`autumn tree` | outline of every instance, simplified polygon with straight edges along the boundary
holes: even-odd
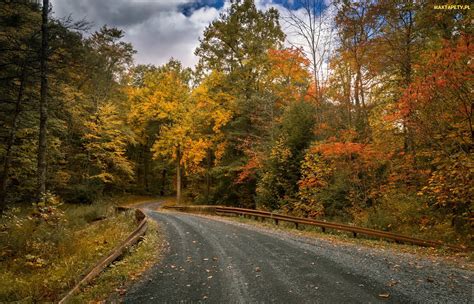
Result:
[[[83,135],[86,150],[89,156],[89,166],[88,179],[96,180],[107,185],[120,186],[126,186],[128,181],[133,180],[133,165],[126,155],[126,150],[129,144],[133,144],[133,135],[130,130],[123,127],[123,119],[119,114],[116,106],[110,103],[108,103],[99,107],[95,115],[91,117],[90,121],[86,122],[85,126],[89,131]]]
[[[224,131],[225,127],[230,122],[235,111],[235,98],[225,91],[226,86],[225,82],[227,78],[221,73],[215,71],[205,78],[198,87],[194,89],[191,95],[193,109],[191,114],[193,117],[193,122],[197,127],[195,131],[197,136],[201,138],[205,143],[206,152],[205,165],[194,169],[195,173],[199,173],[205,171],[205,181],[204,202],[210,203],[211,185],[214,174],[213,167],[221,161],[223,151],[225,150],[227,144]],[[198,199],[202,197],[199,191],[194,198]],[[203,182],[199,178],[196,182]],[[200,187],[195,188],[200,190]]]
[[[238,175],[249,158],[249,154],[261,141],[262,136],[268,136],[267,128],[261,124],[262,120],[260,108],[264,104],[268,104],[273,102],[261,88],[262,77],[266,68],[268,60],[268,49],[279,49],[283,42],[284,36],[279,24],[279,13],[273,8],[264,12],[257,9],[253,1],[249,0],[233,1],[227,11],[222,14],[219,19],[214,21],[206,28],[195,53],[200,59],[198,68],[207,71],[215,70],[226,75],[227,91],[235,97],[236,103],[235,113],[226,128],[226,136],[227,146],[218,170],[222,172],[216,190],[221,193],[220,198],[222,202],[241,199],[243,205],[252,206],[253,202],[252,196],[255,186],[254,182],[248,182],[235,184]]]
[[[192,161],[193,156],[189,152],[193,143],[190,137],[193,127],[190,114],[189,97],[189,88],[186,77],[187,73],[187,69],[182,69],[181,65],[175,61],[170,61],[168,64],[153,72],[147,73],[144,79],[144,86],[135,88],[130,91],[129,96],[133,103],[129,116],[129,120],[137,127],[143,129],[149,126],[153,123],[158,124],[156,130],[158,134],[153,134],[141,133],[146,137],[150,136],[151,140],[151,150],[155,159],[162,157],[174,160],[176,164],[176,183],[177,199],[181,201],[181,185],[183,164],[187,161]]]
[[[368,121],[369,111],[369,100],[368,91],[372,78],[370,66],[370,48],[379,32],[382,24],[379,12],[379,7],[371,1],[367,0],[351,2],[343,0],[336,3],[338,8],[335,19],[336,24],[338,31],[339,46],[337,53],[341,55],[343,61],[350,63],[351,73],[351,89],[355,112],[355,125],[361,136],[361,140],[367,140],[370,136],[370,129]]]
[[[428,52],[424,54],[425,63],[411,85],[404,90],[396,116],[407,121],[413,130],[415,139],[423,155],[432,159],[432,170],[423,192],[434,200],[434,204],[450,210],[456,218],[466,223],[472,211],[472,200],[474,193],[469,185],[472,178],[472,152],[474,145],[473,119],[474,115],[472,86],[473,82],[473,65],[470,55],[474,50],[471,37],[467,35],[462,35],[454,42],[444,41],[443,45],[439,51],[435,53]]]

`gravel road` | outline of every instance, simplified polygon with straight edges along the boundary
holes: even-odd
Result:
[[[326,240],[305,238],[234,222],[181,213],[147,211],[149,216],[160,224],[168,242],[162,261],[148,272],[142,280],[131,287],[124,300],[128,303],[334,303],[473,303],[473,272],[445,264],[439,261],[419,257],[409,254],[349,244],[334,244]]]

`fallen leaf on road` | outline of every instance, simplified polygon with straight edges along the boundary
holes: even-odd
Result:
[[[203,261],[208,261],[210,259],[206,258],[203,258]]]
[[[390,294],[388,293],[382,293],[378,295],[380,298],[385,298],[386,299],[390,297]]]
[[[208,279],[212,279],[214,277],[212,276],[208,276]]]
[[[261,270],[261,268],[260,267],[256,267],[255,270],[255,272],[260,272]]]

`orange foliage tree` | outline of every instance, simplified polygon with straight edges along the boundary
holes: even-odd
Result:
[[[435,52],[427,52],[424,56],[426,64],[417,68],[419,73],[410,86],[404,91],[397,111],[392,119],[406,119],[414,131],[419,154],[430,160],[430,172],[427,183],[419,194],[427,196],[434,205],[450,210],[453,215],[453,222],[466,223],[473,213],[474,189],[471,185],[474,178],[474,158],[472,153],[474,146],[473,116],[474,110],[473,78],[474,63],[472,59],[474,51],[473,37],[466,34],[459,37],[456,42],[444,41],[441,48]]]

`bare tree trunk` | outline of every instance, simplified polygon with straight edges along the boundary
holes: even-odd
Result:
[[[177,151],[177,195],[176,200],[177,198],[177,203],[178,205],[181,201],[181,150],[179,145],[178,144]]]
[[[1,179],[0,204],[0,211],[5,209],[5,201],[7,192],[7,188],[9,176],[9,172],[12,158],[12,152],[13,148],[16,138],[18,126],[18,123],[21,111],[21,102],[22,104],[26,77],[26,67],[24,64],[21,68],[20,83],[18,94],[15,106],[15,110],[13,118],[11,130],[10,130],[8,139],[6,152],[3,167],[3,171]]]
[[[42,38],[40,62],[41,79],[40,102],[40,125],[39,132],[38,155],[37,173],[38,181],[38,196],[40,199],[46,191],[46,173],[47,135],[48,105],[47,97],[48,91],[48,79],[47,75],[48,69],[48,22],[49,0],[43,0],[42,17]]]

